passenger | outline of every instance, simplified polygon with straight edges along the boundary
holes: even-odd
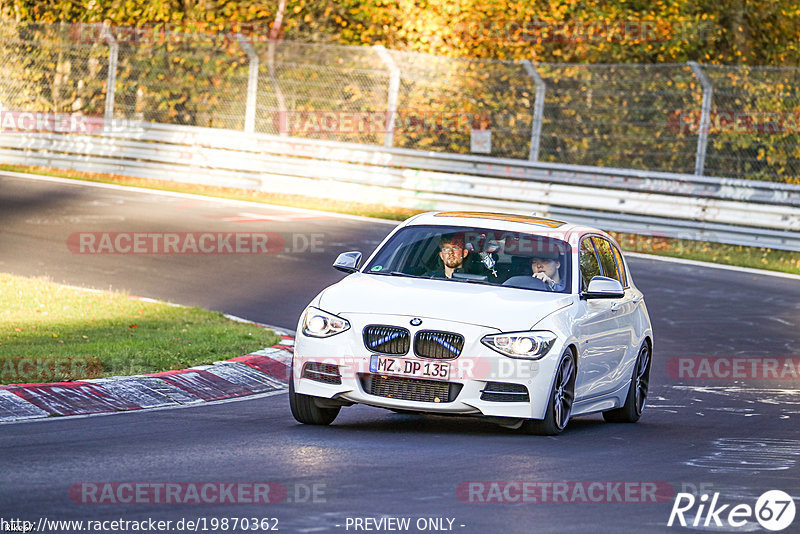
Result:
[[[532,274],[529,276],[524,275],[511,277],[503,284],[518,287],[540,289],[544,289],[549,291],[560,292],[564,290],[566,284],[562,281],[559,270],[561,265],[560,256],[558,253],[541,252],[538,256],[531,259]]]
[[[533,277],[537,278],[546,284],[551,291],[563,291],[565,285],[561,279],[559,270],[561,265],[558,254],[548,254],[543,257],[536,257],[532,258],[531,262]]]

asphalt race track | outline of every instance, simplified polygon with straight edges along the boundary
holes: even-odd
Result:
[[[749,359],[799,357],[800,284],[797,280],[630,257],[632,277],[645,294],[656,337],[649,406],[637,425],[611,425],[596,416],[575,419],[563,435],[549,438],[521,435],[479,420],[405,415],[359,406],[344,409],[332,427],[298,426],[290,415],[286,394],[199,407],[0,425],[0,517],[30,520],[149,520],[176,522],[202,520],[197,531],[223,532],[222,518],[277,518],[258,527],[258,533],[276,525],[282,532],[371,532],[552,533],[644,533],[694,531],[741,532],[765,531],[753,517],[741,527],[719,526],[698,509],[703,493],[729,507],[719,516],[724,522],[734,504],[754,506],[760,494],[776,488],[800,499],[800,376],[784,373],[783,379],[680,377],[674,372],[675,358],[727,358],[728,364]],[[0,174],[0,272],[51,277],[54,281],[103,289],[111,287],[139,295],[224,311],[252,320],[293,329],[304,306],[319,290],[343,276],[329,266],[341,250],[371,251],[393,226],[384,223],[260,205],[20,178]],[[282,236],[284,248],[275,254],[82,254],[67,247],[74,233],[102,232],[274,232]],[[78,489],[122,483],[272,483],[273,504],[94,504]],[[666,526],[678,492],[696,493],[699,502],[684,513],[689,526]],[[355,522],[361,519],[411,520],[405,531],[396,523]],[[528,502],[520,502],[522,483],[540,490],[526,494]],[[800,532],[799,517],[783,532]],[[558,482],[567,482],[568,490],[554,493]]]

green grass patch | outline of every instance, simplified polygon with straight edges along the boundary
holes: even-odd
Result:
[[[43,278],[26,278],[0,273],[0,383],[48,382],[105,376],[140,374],[179,369],[236,357],[274,345],[279,339],[276,333],[258,326],[231,321],[218,312],[139,300],[123,293],[107,291],[86,291],[57,284]]]
[[[400,221],[424,211],[373,204],[306,197],[298,195],[284,195],[252,190],[178,183],[166,180],[158,180],[30,166],[0,165],[0,170],[29,173],[88,181],[149,188],[153,189],[257,202]],[[737,266],[800,274],[800,252],[785,251],[760,247],[746,247],[708,242],[610,232],[618,240],[625,251],[646,253]]]

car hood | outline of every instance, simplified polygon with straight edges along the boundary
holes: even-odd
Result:
[[[493,328],[503,331],[527,330],[549,314],[572,303],[574,299],[572,295],[453,281],[422,279],[355,273],[323,291],[318,301],[320,308],[335,314],[360,313],[397,315],[447,320]]]

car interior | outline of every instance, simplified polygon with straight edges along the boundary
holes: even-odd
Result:
[[[531,262],[536,250],[557,250],[561,251],[561,247],[550,242],[539,242],[532,246],[528,244],[529,251],[521,251],[517,239],[512,243],[511,238],[506,238],[504,243],[478,238],[465,244],[469,253],[464,260],[464,273],[454,273],[454,278],[481,281],[501,285],[507,280],[515,276],[532,276]],[[419,262],[404,262],[410,267],[401,271],[417,276],[423,276],[428,273],[443,269],[443,263],[439,256],[441,236],[437,234],[414,244],[415,251],[409,251],[407,258],[420,258]],[[559,274],[562,281],[567,279],[567,262],[563,260],[564,255],[562,252],[560,261]],[[505,251],[515,251],[510,253]]]

